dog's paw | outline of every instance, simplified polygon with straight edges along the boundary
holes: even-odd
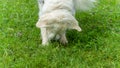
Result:
[[[50,44],[48,43],[42,43],[42,46],[48,46]]]
[[[60,41],[61,44],[66,45],[68,44],[68,42],[66,38],[61,38]]]
[[[48,46],[49,44],[49,42],[44,42],[43,40],[42,45],[44,46]]]

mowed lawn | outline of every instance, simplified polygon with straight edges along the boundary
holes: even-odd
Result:
[[[67,46],[62,45],[57,42],[53,42],[48,46],[42,46],[41,44],[40,31],[35,25],[38,19],[38,10],[37,1],[35,0],[0,0],[0,68],[120,68],[120,0],[99,0],[96,4],[95,9],[94,7],[91,11],[83,12],[77,12],[76,17],[76,18],[79,22],[80,27],[82,28],[82,32],[78,32],[74,30],[68,30],[67,32],[67,36],[69,43]]]

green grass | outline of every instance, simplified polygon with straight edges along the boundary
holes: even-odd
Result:
[[[49,44],[51,45],[49,46],[44,46],[46,47],[41,46],[41,40],[39,35],[40,33],[39,29],[34,25],[36,24],[38,17],[38,10],[37,1],[33,0],[0,0],[0,68],[120,68],[120,1],[118,0],[101,0],[97,3],[96,8],[95,7],[92,11],[86,12],[77,12],[76,17],[83,31],[79,33],[79,32],[72,30],[67,31],[67,37],[69,41],[69,45],[65,47],[57,42]]]

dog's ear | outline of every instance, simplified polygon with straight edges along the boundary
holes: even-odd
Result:
[[[36,22],[36,27],[40,28],[49,27],[49,25],[47,25],[47,22],[45,22],[38,20],[37,24]]]
[[[67,28],[70,29],[74,29],[78,31],[82,31],[83,30],[79,27],[78,22],[76,19],[72,18],[71,17],[71,21],[70,19],[67,23]]]
[[[81,31],[83,30],[78,26],[80,25],[75,24],[73,25],[68,25],[68,29],[74,29],[80,32]]]
[[[81,31],[83,30],[77,25],[78,26],[73,26],[72,29],[74,29],[80,32]]]
[[[41,28],[41,27],[45,27],[46,25],[43,23],[39,21],[36,23],[36,27]]]

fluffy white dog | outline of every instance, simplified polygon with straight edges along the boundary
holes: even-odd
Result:
[[[75,14],[75,10],[87,10],[91,8],[92,6],[93,8],[93,4],[94,0],[38,0],[39,6],[39,19],[37,23],[36,24],[37,27],[41,29],[42,43],[44,45],[46,45],[53,39],[61,40],[59,41],[63,44],[67,44],[68,43],[65,33],[66,35],[66,30],[69,29],[74,29],[78,31],[81,31],[81,29],[78,24],[78,22],[75,18],[74,16]]]

